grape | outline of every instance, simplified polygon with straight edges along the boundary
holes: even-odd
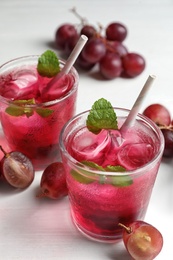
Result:
[[[118,41],[123,42],[127,35],[127,29],[123,24],[116,22],[112,22],[114,23],[109,24],[106,29],[106,36],[108,40],[113,41]]]
[[[170,113],[166,107],[160,104],[156,103],[148,106],[143,112],[143,114],[149,118],[158,125],[165,126],[169,126],[171,122],[171,117]]]
[[[80,34],[82,35],[82,34],[87,36],[88,38],[89,39],[93,37],[97,32],[95,28],[91,25],[84,25],[82,29],[81,30]]]
[[[99,64],[100,72],[106,79],[112,79],[117,77],[121,75],[122,69],[122,65],[121,58],[117,54],[110,52],[108,52],[101,60]]]
[[[77,63],[77,64],[81,69],[88,70],[92,69],[95,65],[97,63],[91,63],[85,60],[81,54],[78,56],[76,63]]]
[[[74,48],[77,43],[77,42],[79,39],[79,35],[77,34],[78,35],[74,35],[67,39],[65,46],[65,51],[67,55],[71,55],[70,54]]]
[[[163,239],[162,235],[159,230],[155,228],[155,227],[143,221],[135,221],[129,225],[128,226],[128,227],[120,223],[119,226],[123,227],[123,241],[126,248],[129,253],[132,257],[134,259],[139,260],[151,260],[155,258],[160,252],[163,246]]]
[[[91,38],[86,44],[84,47],[83,52],[82,50],[82,55],[85,60],[91,63],[96,63],[101,60],[101,58],[105,55],[106,51],[106,47],[102,40],[99,38]]]
[[[168,129],[170,128],[161,128],[161,130],[163,134],[165,142],[164,153],[163,151],[163,156],[169,158],[173,157],[173,126],[172,128]]]
[[[13,187],[22,189],[26,188],[32,183],[33,179],[34,179],[35,173],[33,166],[31,162],[25,155],[20,152],[16,151],[11,151],[13,152],[6,153],[0,145],[0,148],[4,154],[4,156],[1,161],[1,167],[2,173],[6,181]]]
[[[122,57],[122,62],[125,74],[126,75],[130,77],[135,77],[142,73],[145,68],[145,62],[144,58],[140,55],[136,53],[128,53]]]
[[[56,31],[55,37],[55,41],[58,48],[63,49],[65,49],[66,42],[69,38],[73,36],[78,35],[78,33],[75,27],[72,25],[68,23],[61,25]]]
[[[110,51],[116,53],[121,57],[127,54],[128,52],[127,48],[120,42],[116,41],[107,41],[107,51]]]
[[[41,194],[38,195],[38,197],[48,197],[52,199],[57,199],[67,195],[68,193],[68,192],[66,184],[65,171],[62,163],[60,162],[56,162],[51,164],[44,170],[44,171],[41,178],[40,185],[41,190]]]

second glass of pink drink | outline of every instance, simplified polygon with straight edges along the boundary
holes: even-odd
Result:
[[[76,116],[65,125],[60,136],[60,144],[64,165],[66,169],[68,187],[72,218],[78,229],[86,236],[97,241],[110,242],[116,241],[122,237],[122,230],[118,224],[121,223],[125,225],[133,221],[144,219],[160,164],[164,146],[164,141],[160,130],[155,124],[142,115],[138,114],[134,126],[128,129],[124,137],[122,137],[119,130],[103,130],[99,133],[95,134],[89,131],[86,126],[86,122],[89,112],[89,110]],[[115,108],[118,120],[118,128],[120,129],[129,112],[127,109]]]
[[[36,170],[41,170],[51,163],[58,160],[59,156],[59,135],[62,127],[75,113],[78,82],[78,73],[73,66],[68,74],[68,75],[62,78],[57,84],[55,92],[51,90],[45,93],[44,89],[53,78],[44,77],[40,76],[37,71],[37,65],[39,56],[28,56],[13,60],[5,64],[0,67],[0,105],[1,121],[2,127],[10,149],[19,151],[23,153],[31,159]],[[65,63],[64,61],[60,61],[60,67],[63,67]]]

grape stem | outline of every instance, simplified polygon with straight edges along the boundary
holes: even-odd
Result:
[[[75,7],[71,8],[70,10],[78,19],[79,17],[79,21],[80,20],[82,25],[85,25],[87,23],[87,19],[82,17],[81,14],[80,16]]]
[[[133,232],[132,227],[128,227],[121,223],[120,223],[117,225],[125,229],[128,234],[131,234]]]
[[[173,126],[172,125],[166,126],[168,125],[159,125],[157,126],[161,129],[166,129],[172,131],[173,131]]]
[[[5,157],[9,157],[9,154],[5,152],[5,151],[1,145],[0,146],[0,150],[4,153]]]

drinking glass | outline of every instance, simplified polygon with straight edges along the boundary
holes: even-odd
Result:
[[[77,115],[68,121],[63,128],[60,135],[60,147],[62,159],[66,172],[67,185],[69,190],[69,196],[72,220],[79,231],[90,239],[103,242],[114,242],[122,238],[122,228],[117,224],[121,223],[127,225],[131,222],[144,219],[148,206],[162,157],[164,146],[164,138],[159,128],[152,121],[141,114],[137,115],[134,126],[128,129],[124,136],[121,136],[119,131],[115,130],[103,130],[98,134],[94,134],[89,131],[86,126],[86,121],[89,111],[86,111]],[[114,108],[117,116],[119,129],[127,117],[129,110],[121,108]],[[117,173],[113,170],[112,166],[114,162],[119,167]]]
[[[78,83],[78,74],[75,68],[73,66],[69,73],[71,76],[71,82],[64,81],[59,92],[52,100],[46,101],[47,96],[45,96],[43,101],[40,94],[44,87],[50,82],[50,78],[40,76],[36,70],[39,56],[35,55],[17,58],[4,64],[0,67],[0,115],[2,127],[5,136],[10,150],[16,150],[21,152],[30,158],[36,170],[44,170],[49,164],[59,160],[59,134],[64,124],[75,114]],[[68,91],[64,92],[66,85],[62,87],[63,84],[71,84]],[[61,69],[65,65],[65,61],[60,60],[60,65]],[[33,103],[36,98],[39,102]],[[51,94],[50,92],[45,95]]]

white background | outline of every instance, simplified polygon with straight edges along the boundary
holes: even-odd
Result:
[[[173,0],[105,0],[73,0],[32,0],[28,1],[22,0],[0,0],[0,64],[20,56],[34,54],[40,54],[53,47],[55,31],[60,24],[67,22],[78,24],[79,20],[68,10],[75,6],[78,12],[96,26],[100,22],[105,28],[111,21],[118,21],[124,23],[128,29],[128,36],[124,43],[129,51],[141,53],[146,59],[147,65],[145,71],[139,76],[133,79],[118,79],[107,81],[100,78],[96,71],[88,73],[80,73],[80,79],[77,106],[77,112],[89,109],[96,99],[103,97],[107,99],[115,106],[131,108],[149,74],[153,74],[157,77],[142,107],[140,113],[149,104],[156,102],[166,105],[173,115]],[[122,242],[116,245],[96,243],[85,239],[77,232],[71,222],[69,211],[68,198],[58,201],[54,201],[47,199],[37,199],[36,195],[38,191],[41,173],[37,173],[34,181],[28,189],[22,192],[17,191],[4,184],[0,183],[0,259],[5,260],[45,260],[50,259],[77,260],[96,259],[103,260],[127,260],[131,259],[124,249]],[[172,259],[173,223],[173,160],[163,160],[159,172],[145,220],[158,228],[164,236],[164,247],[156,259],[161,260]],[[56,51],[60,57],[61,52]]]

